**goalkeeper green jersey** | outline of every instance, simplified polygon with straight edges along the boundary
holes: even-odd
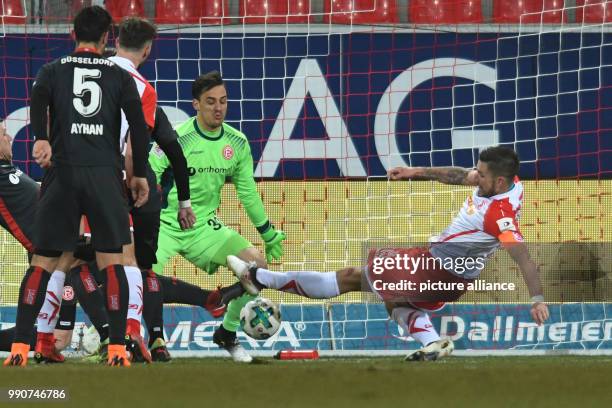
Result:
[[[216,132],[209,132],[201,129],[195,117],[192,117],[176,128],[179,142],[186,158],[190,177],[189,181],[192,208],[197,218],[195,227],[209,221],[220,205],[221,191],[227,179],[230,178],[236,188],[238,197],[255,227],[268,225],[267,217],[253,177],[253,161],[249,144],[245,135],[236,129],[224,123]],[[181,230],[177,220],[178,202],[177,192],[169,160],[158,146],[154,143],[149,156],[149,162],[162,188],[163,200],[160,220],[162,224],[177,230]]]

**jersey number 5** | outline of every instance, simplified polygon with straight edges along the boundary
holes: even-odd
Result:
[[[102,100],[102,92],[100,87],[96,82],[86,80],[92,78],[101,78],[101,71],[98,69],[88,69],[75,67],[74,69],[73,92],[75,96],[73,99],[73,105],[78,113],[85,117],[90,117],[95,115],[100,111]],[[90,93],[90,99],[89,104],[85,105],[83,99],[87,91]]]

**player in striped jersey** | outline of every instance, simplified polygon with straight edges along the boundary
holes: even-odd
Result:
[[[452,341],[440,338],[429,318],[428,312],[440,309],[447,302],[456,301],[465,291],[467,284],[478,277],[484,266],[484,262],[498,247],[503,246],[520,268],[532,299],[531,315],[536,324],[542,324],[550,315],[545,303],[536,264],[532,261],[519,228],[518,220],[523,198],[523,187],[518,177],[519,161],[515,152],[510,148],[497,146],[483,149],[476,169],[470,170],[455,167],[445,168],[414,168],[402,167],[391,169],[388,175],[391,180],[433,180],[448,184],[475,186],[473,191],[449,226],[426,248],[386,248],[370,252],[368,266],[347,268],[336,272],[323,273],[307,271],[279,273],[256,267],[232,256],[228,257],[228,264],[250,294],[257,295],[262,288],[272,288],[312,298],[329,298],[351,291],[373,291],[384,301],[391,316],[405,332],[422,344],[423,348],[407,356],[407,360],[429,360],[447,356],[453,349]],[[421,282],[444,282],[455,289],[441,291],[413,289],[382,284],[399,283],[403,281],[413,282],[418,289]],[[422,261],[413,268],[393,266],[381,269],[382,262],[397,257]],[[463,264],[467,258],[482,259],[483,263]],[[447,269],[446,265],[457,265]],[[463,291],[458,284],[463,283]]]

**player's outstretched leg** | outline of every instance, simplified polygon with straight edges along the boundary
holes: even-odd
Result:
[[[255,296],[264,288],[274,289],[315,299],[324,299],[331,298],[350,291],[360,291],[368,287],[362,287],[362,273],[361,268],[348,268],[333,272],[318,272],[308,271],[286,272],[276,272],[263,268],[259,268],[253,263],[248,263],[235,256],[230,255],[227,259],[228,266],[240,281],[248,293]]]
[[[451,339],[441,339],[439,335],[432,324],[428,314],[422,310],[416,308],[409,305],[405,305],[393,307],[387,304],[387,307],[392,309],[390,314],[392,319],[403,329],[404,333],[422,344],[422,348],[411,353],[405,357],[405,361],[426,361],[437,360],[451,354],[454,349],[454,345]]]

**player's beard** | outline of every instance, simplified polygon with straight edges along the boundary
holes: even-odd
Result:
[[[495,192],[493,187],[492,187],[489,189],[485,189],[481,186],[479,186],[478,195],[478,196],[486,198],[489,198],[495,195]]]

